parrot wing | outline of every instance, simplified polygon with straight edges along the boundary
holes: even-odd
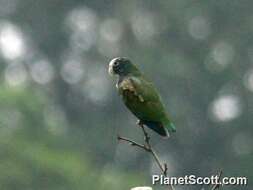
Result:
[[[163,105],[160,97],[155,88],[153,84],[142,77],[128,77],[121,82],[118,87],[120,93],[123,97],[123,99],[126,105],[140,120],[156,122],[162,123],[166,123],[170,121],[169,120],[167,116],[167,114]]]
[[[168,118],[164,105],[163,105],[160,97],[152,83],[146,80],[142,77],[127,77],[120,82],[118,86],[119,92],[122,96],[125,104],[134,115],[141,120],[144,124],[158,133],[163,136],[169,136],[169,132],[175,132],[175,127],[171,121]]]

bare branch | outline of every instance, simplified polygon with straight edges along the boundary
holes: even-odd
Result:
[[[150,142],[150,137],[148,133],[146,131],[142,123],[138,121],[137,126],[138,124],[141,128],[143,132],[144,136],[144,144],[137,143],[137,142],[131,139],[118,135],[118,140],[120,141],[124,141],[131,145],[131,146],[135,146],[146,151],[147,152],[149,152],[153,157],[161,171],[164,176],[167,176],[168,168],[167,164],[166,163],[162,164],[162,163],[154,150]],[[215,190],[219,189],[222,185],[223,184],[216,184],[209,190]],[[218,180],[219,182],[222,174],[222,171],[221,169],[218,175]],[[170,190],[174,190],[176,189],[172,186],[174,185],[169,185]]]
[[[145,150],[146,151],[150,151],[149,148],[142,144],[140,144],[132,140],[125,137],[121,137],[123,136],[118,135],[118,139],[119,141],[123,141],[127,142],[132,146],[136,146]]]
[[[154,150],[150,143],[150,137],[146,131],[142,123],[140,122],[136,123],[141,127],[142,131],[143,131],[145,144],[141,144],[136,142],[135,141],[128,138],[124,137],[118,135],[118,140],[120,141],[124,141],[128,143],[132,146],[135,146],[140,148],[146,151],[147,152],[151,153],[151,154],[155,160],[161,171],[164,176],[168,176],[167,175],[168,168],[166,163],[162,164],[162,163]],[[170,190],[175,190],[173,186],[171,184],[170,186]]]
[[[164,163],[164,176],[167,176],[168,167],[166,163]]]
[[[218,176],[218,183],[214,185],[211,189],[211,190],[215,190],[220,188],[222,185],[223,184],[219,184],[222,173],[222,170],[220,170]]]

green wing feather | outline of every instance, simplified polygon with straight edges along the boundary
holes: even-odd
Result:
[[[136,76],[131,76],[126,78],[118,85],[119,93],[122,95],[124,102],[129,109],[140,119],[146,121],[152,121],[161,123],[165,127],[170,131],[175,131],[175,127],[174,126],[169,119],[164,106],[158,93],[153,84],[141,76],[135,77]]]

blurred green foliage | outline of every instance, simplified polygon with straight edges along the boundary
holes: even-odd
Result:
[[[85,151],[85,146],[81,152],[66,142],[73,140],[65,136],[55,136],[49,133],[45,128],[50,127],[50,123],[56,126],[60,125],[56,118],[54,122],[50,122],[43,120],[43,108],[50,103],[25,90],[20,90],[10,89],[3,86],[0,96],[1,114],[1,126],[2,130],[0,142],[1,152],[1,159],[0,166],[1,172],[0,179],[1,189],[87,189],[118,189],[122,187],[130,187],[131,183],[139,182],[141,178],[134,174],[123,174],[119,176],[117,171],[112,167],[103,168],[99,168],[96,163],[91,163],[89,153]],[[15,114],[20,114],[15,122]]]

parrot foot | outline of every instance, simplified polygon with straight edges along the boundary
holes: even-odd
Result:
[[[145,124],[140,120],[139,120],[135,123],[139,126],[141,127]]]
[[[150,137],[146,131],[144,127],[144,122],[140,120],[138,120],[136,124],[141,128],[144,134],[144,141],[145,141],[147,145],[146,146],[147,149],[150,149],[149,140],[150,142]]]
[[[139,120],[135,123],[140,127],[141,127],[142,130],[144,134],[144,139],[147,144],[149,144],[150,138],[148,134],[144,128],[144,122],[140,120]],[[148,150],[149,145],[147,148]]]

